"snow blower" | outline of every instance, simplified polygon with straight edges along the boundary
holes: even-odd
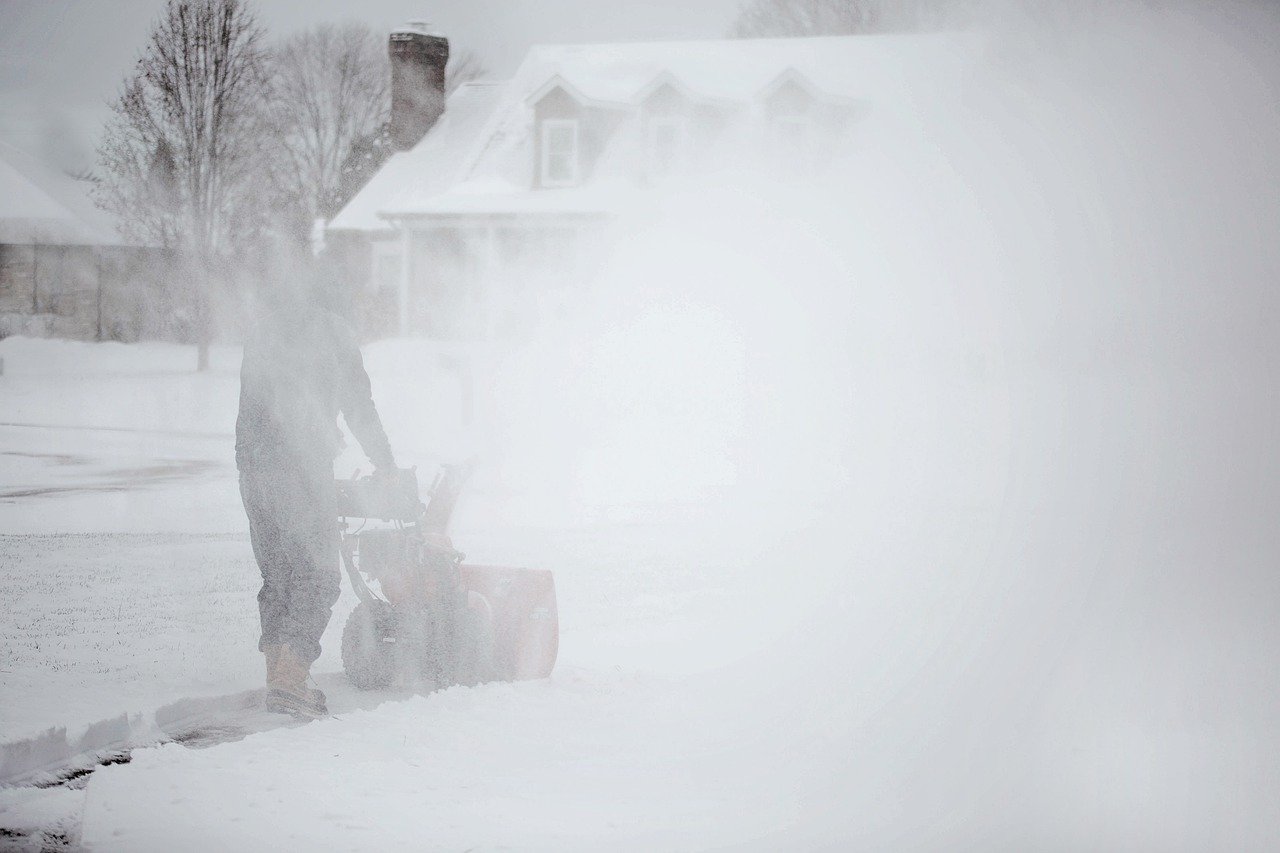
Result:
[[[365,690],[429,684],[433,687],[543,678],[551,673],[558,651],[558,618],[554,583],[551,571],[464,563],[465,555],[454,548],[446,532],[454,507],[473,465],[445,465],[428,491],[428,503],[421,502],[415,471],[403,470],[392,476],[377,475],[336,481],[342,562],[359,601],[343,628],[341,651],[344,670],[354,686]],[[378,585],[381,595],[374,592],[366,578]]]

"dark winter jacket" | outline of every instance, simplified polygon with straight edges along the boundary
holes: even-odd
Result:
[[[341,411],[349,428],[373,464],[380,469],[395,468],[389,443],[371,397],[370,384],[352,328],[342,317],[324,308],[313,307],[295,311],[279,311],[262,317],[246,342],[242,361],[240,402],[236,430],[236,462],[240,472],[330,470],[342,443],[336,417]]]

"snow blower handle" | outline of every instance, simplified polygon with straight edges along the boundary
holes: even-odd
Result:
[[[425,509],[420,499],[415,469],[379,470],[370,476],[335,481],[337,496],[337,516],[347,518],[365,518],[414,523],[419,521]]]
[[[477,458],[473,457],[460,464],[444,465],[432,485],[428,504],[423,515],[422,526],[425,533],[446,538],[449,525],[455,506],[463,488],[473,472],[477,462]]]

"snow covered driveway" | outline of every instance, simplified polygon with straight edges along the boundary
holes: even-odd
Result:
[[[255,573],[234,500],[236,477],[230,454],[237,389],[234,349],[216,350],[214,371],[200,377],[189,372],[185,348],[160,345],[91,344],[11,338],[0,343],[6,373],[0,380],[0,590],[8,609],[0,627],[0,686],[6,698],[0,710],[0,743],[67,726],[72,738],[87,725],[124,714],[148,711],[181,696],[216,691],[244,683],[249,663],[238,646],[252,636],[251,613],[244,613],[244,595],[251,595]]]
[[[153,709],[178,697],[242,688],[257,670],[244,648],[256,644],[255,614],[243,605],[256,593],[255,570],[243,537],[231,534],[88,534],[0,535],[0,594],[9,609],[0,629],[6,701],[0,711],[0,728],[9,740],[60,724],[75,727],[126,713]]]

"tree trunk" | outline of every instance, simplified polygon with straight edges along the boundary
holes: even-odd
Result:
[[[194,294],[194,329],[197,348],[197,372],[203,372],[209,369],[209,352],[211,337],[210,301],[208,291],[211,278],[206,260],[202,260],[194,278],[196,285],[196,290]],[[202,258],[208,258],[208,253],[202,253]]]

